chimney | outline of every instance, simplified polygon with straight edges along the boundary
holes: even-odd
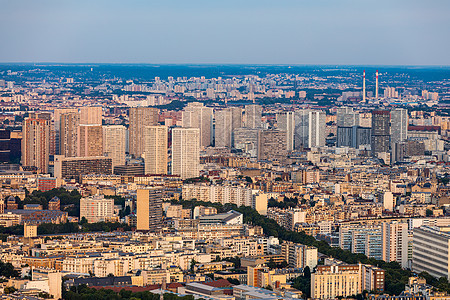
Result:
[[[378,90],[379,92],[378,83],[378,70],[376,70],[376,83],[375,94],[375,98],[378,99]]]
[[[366,94],[365,79],[365,69],[363,72],[363,102],[365,102],[366,98]]]

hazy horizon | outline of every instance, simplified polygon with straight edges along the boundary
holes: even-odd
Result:
[[[377,66],[450,66],[450,58],[446,51],[450,46],[450,41],[447,37],[450,26],[450,1],[443,0],[427,1],[415,0],[379,1],[333,0],[289,0],[273,2],[266,0],[229,1],[223,2],[202,0],[186,1],[179,0],[159,1],[134,0],[130,1],[103,0],[97,1],[18,0],[14,1],[0,0],[0,27],[4,28],[0,53],[0,63],[101,64],[128,64],[239,65],[276,65]]]

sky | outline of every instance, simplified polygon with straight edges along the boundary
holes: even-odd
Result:
[[[187,64],[269,64],[382,65],[450,65],[450,0],[212,0],[6,0],[0,0],[0,62],[116,63]]]

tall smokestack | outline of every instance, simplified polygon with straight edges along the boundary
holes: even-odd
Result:
[[[366,98],[366,94],[365,79],[365,69],[363,72],[363,102],[365,102]]]
[[[378,99],[378,89],[379,91],[378,86],[378,70],[376,70],[376,87],[375,94],[375,98]]]

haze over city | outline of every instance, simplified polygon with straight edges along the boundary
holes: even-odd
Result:
[[[302,0],[270,1],[262,0],[236,1],[177,0],[165,1],[60,1],[46,0],[42,1],[22,0],[15,1],[1,0],[0,26],[3,30],[0,62],[115,63],[157,63],[261,64],[418,65],[450,65],[450,58],[447,50],[450,46],[448,35],[450,2],[443,0],[428,1],[412,0],[401,0],[397,1],[381,0],[359,1],[349,0],[335,1],[331,0],[311,1]]]

